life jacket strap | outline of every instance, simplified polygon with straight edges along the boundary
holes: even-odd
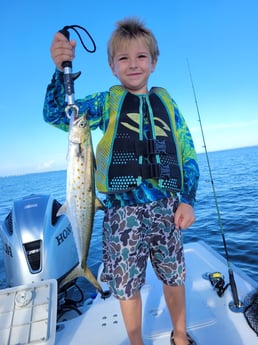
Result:
[[[121,176],[130,175],[130,174],[134,177],[141,177],[144,179],[148,179],[152,178],[157,179],[164,179],[166,180],[171,178],[171,173],[173,169],[173,164],[161,165],[163,164],[153,163],[152,164],[148,163],[138,164],[138,162],[134,161],[136,162],[131,162],[126,165],[122,165],[122,164],[117,166],[117,176]]]
[[[165,154],[163,155],[175,154],[172,149],[173,147],[171,146],[167,147],[167,143],[163,140],[159,139],[149,139],[140,141],[140,143],[130,139],[122,139],[116,138],[115,141],[119,150],[123,151],[128,151],[128,147],[133,148],[137,155],[140,156],[147,156],[157,154]]]

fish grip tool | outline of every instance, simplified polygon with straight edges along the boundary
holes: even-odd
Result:
[[[65,110],[67,117],[72,121],[78,117],[78,108],[75,103],[74,94],[74,81],[80,76],[81,72],[73,73],[72,70],[72,61],[65,61],[61,64],[64,70],[64,79],[63,77],[64,82],[65,92],[67,99],[67,106]],[[69,30],[73,30],[78,36],[83,47],[87,52],[92,53],[96,52],[96,45],[94,40],[88,31],[84,27],[77,25],[72,25],[68,26],[64,26],[59,32],[63,34],[69,42],[70,38],[70,34]],[[92,44],[92,48],[90,49],[86,46],[78,30],[79,29],[85,32],[89,38]]]

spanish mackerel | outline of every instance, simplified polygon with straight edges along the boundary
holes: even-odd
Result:
[[[66,283],[80,276],[84,276],[103,296],[103,291],[100,285],[90,270],[87,265],[87,261],[91,237],[95,212],[99,209],[104,209],[102,202],[96,197],[95,190],[94,167],[94,157],[90,127],[85,115],[78,118],[74,119],[70,126],[69,137],[69,144],[67,162],[66,200],[58,212],[58,215],[66,214],[71,224],[79,259],[79,265],[63,279],[60,285],[62,286]]]

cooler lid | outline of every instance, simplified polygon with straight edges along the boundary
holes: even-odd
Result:
[[[0,334],[1,344],[6,345],[23,345],[27,344],[40,345],[53,345],[55,341],[56,329],[57,305],[57,284],[56,280],[52,279],[46,281],[9,288],[0,291]]]

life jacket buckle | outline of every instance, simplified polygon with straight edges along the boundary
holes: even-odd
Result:
[[[154,143],[154,155],[155,153],[158,154],[164,154],[168,153],[166,151],[166,144],[165,140],[159,140],[157,139],[153,141]]]
[[[160,165],[160,178],[166,180],[164,179],[169,179],[170,177],[170,166],[168,165]]]
[[[168,165],[154,164],[150,164],[152,165],[147,165],[149,171],[148,174],[148,178],[168,179],[170,178],[170,166]],[[147,175],[144,174],[146,176],[144,176],[146,179]]]
[[[146,156],[160,154],[168,154],[165,140],[151,139],[147,139],[149,140],[142,140],[140,145],[135,145],[135,143],[133,141],[134,148],[137,154],[139,155]],[[128,143],[128,141],[125,142]]]

